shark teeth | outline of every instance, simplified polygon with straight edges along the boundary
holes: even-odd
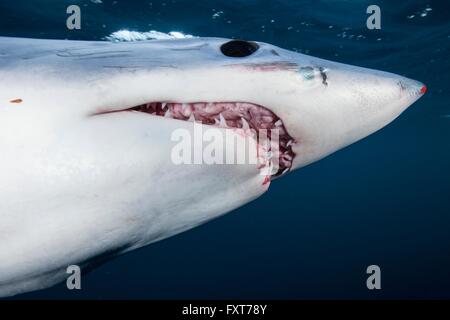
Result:
[[[242,129],[246,130],[250,129],[250,127],[248,123],[245,118],[241,117],[242,127]]]
[[[205,112],[209,113],[214,111],[214,106],[213,104],[209,102],[210,103],[207,103],[205,110]]]
[[[277,143],[271,139],[277,139],[279,148],[272,152],[260,153],[260,155],[264,155],[266,159],[278,159],[278,166],[274,169],[277,176],[287,172],[292,165],[293,160],[295,156],[292,145],[298,143],[288,133],[281,119],[270,110],[262,106],[250,103],[240,102],[192,102],[188,103],[176,102],[151,102],[127,109],[126,110],[138,111],[158,116],[208,125],[229,129],[237,129],[238,134],[244,134],[255,139],[261,139],[263,134],[265,136],[270,132],[268,138],[271,143]]]
[[[192,113],[192,110],[189,104],[185,103],[184,102],[181,106],[181,112],[185,117],[189,117]]]
[[[293,159],[291,155],[287,153],[284,153],[282,156],[282,158],[286,159],[284,160],[292,161]]]
[[[225,127],[226,128],[228,127],[225,119],[222,114],[221,112],[219,115],[220,122],[219,123],[221,127]]]

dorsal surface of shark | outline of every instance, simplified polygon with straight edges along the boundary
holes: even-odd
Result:
[[[11,38],[0,38],[0,296],[8,296],[49,287],[66,279],[69,264],[87,268],[100,258],[118,255],[187,230],[239,207],[266,192],[273,178],[313,162],[370,134],[388,124],[425,92],[424,84],[394,74],[337,63],[285,50],[265,43],[215,38],[203,38],[119,43]],[[180,164],[173,161],[173,132],[178,129],[194,134],[196,126],[217,128],[221,132],[233,132],[236,140],[243,139],[238,129],[254,129],[279,130],[278,170],[264,175],[254,163],[229,165],[219,164]]]

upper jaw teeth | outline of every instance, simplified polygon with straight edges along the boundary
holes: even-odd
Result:
[[[251,128],[249,126],[249,125],[245,118],[241,117],[242,125],[242,129],[246,130]]]
[[[228,127],[225,119],[222,114],[221,112],[219,115],[219,119],[220,119],[219,123],[221,127]]]
[[[259,136],[258,130],[275,130],[276,135],[271,135],[270,139],[276,137],[280,138],[279,142],[282,147],[281,155],[277,155],[270,152],[266,154],[267,158],[272,158],[276,156],[280,160],[281,167],[278,171],[278,175],[283,174],[291,167],[295,154],[290,146],[298,143],[287,132],[281,119],[279,118],[269,110],[257,105],[242,103],[213,103],[209,102],[201,103],[185,103],[161,102],[159,103],[149,103],[130,109],[153,114],[162,115],[167,118],[171,118],[193,122],[198,122],[204,124],[211,124],[213,121],[217,127],[228,128],[240,128],[253,137],[258,138]]]

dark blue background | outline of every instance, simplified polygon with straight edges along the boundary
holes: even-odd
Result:
[[[11,36],[68,39],[99,39],[122,28],[139,31],[157,30],[166,32],[176,30],[199,36],[234,37],[268,42],[282,47],[341,62],[389,71],[422,81],[428,86],[428,93],[392,124],[375,134],[319,162],[297,171],[272,183],[269,192],[257,200],[219,219],[185,233],[118,258],[100,267],[83,278],[83,291],[68,291],[63,284],[47,290],[22,295],[16,298],[274,298],[450,298],[450,116],[449,92],[450,52],[450,6],[448,1],[258,1],[254,0],[188,1],[108,1],[98,4],[87,1],[0,1],[0,36]],[[82,31],[68,31],[65,26],[66,6],[78,3],[82,9]],[[365,268],[371,264],[380,265],[382,272],[382,291],[367,291]],[[382,30],[372,32],[366,28],[366,7],[377,3],[382,9]],[[424,18],[419,15],[427,6],[433,9]],[[218,11],[225,12],[213,20],[212,15]]]

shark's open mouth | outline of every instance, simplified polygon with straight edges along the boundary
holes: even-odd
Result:
[[[234,128],[253,129],[258,136],[261,128],[267,130],[267,136],[271,140],[273,130],[277,130],[279,143],[278,148],[279,159],[278,166],[278,171],[273,175],[277,176],[287,172],[291,167],[295,154],[292,149],[292,145],[295,141],[288,133],[281,119],[270,110],[262,106],[250,103],[238,102],[218,102],[208,103],[202,102],[192,103],[152,102],[127,109],[124,111],[135,111],[148,113],[153,115],[187,121],[195,121],[203,124],[229,128]]]

